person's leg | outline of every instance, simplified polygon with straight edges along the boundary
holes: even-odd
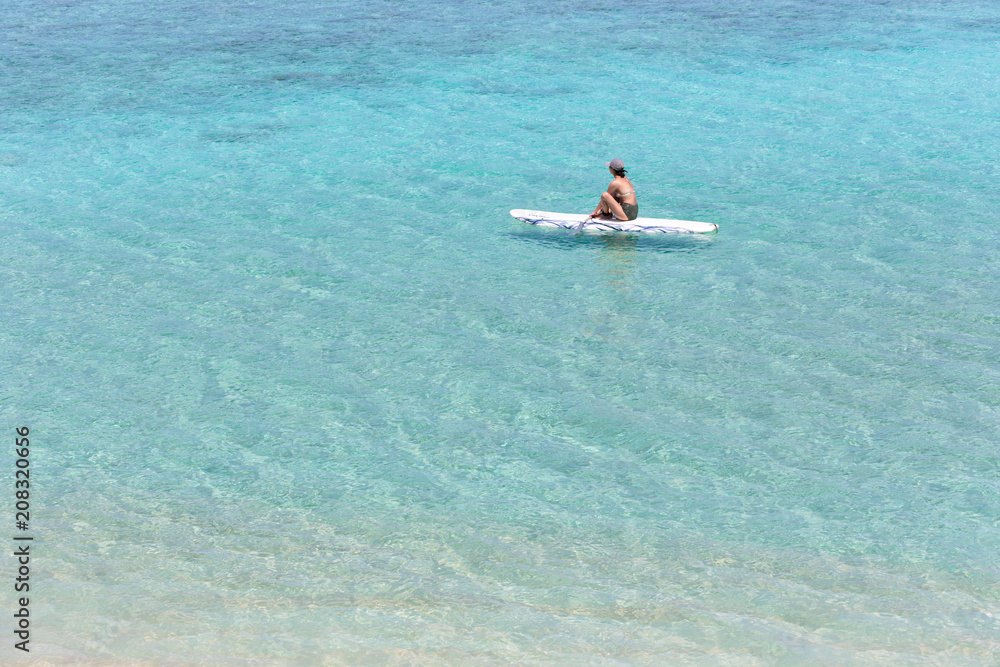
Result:
[[[627,220],[627,216],[624,212],[620,205],[611,194],[606,192],[602,194],[601,203],[602,212],[612,214],[618,219],[623,221]]]
[[[611,212],[609,207],[605,200],[607,193],[603,193],[595,210],[590,216],[596,218],[610,218]]]

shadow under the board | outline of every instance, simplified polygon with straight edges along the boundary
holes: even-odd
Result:
[[[533,226],[528,226],[521,229],[509,231],[509,235],[517,241],[542,245],[564,250],[583,248],[597,248],[615,250],[637,250],[647,252],[671,253],[680,252],[694,252],[709,249],[716,241],[716,234],[652,233],[607,231],[584,231],[575,235],[570,229]]]

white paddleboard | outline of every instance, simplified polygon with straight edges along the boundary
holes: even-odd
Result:
[[[596,219],[584,225],[583,230],[658,233],[712,233],[718,230],[718,224],[702,222],[638,217],[629,221]],[[517,209],[509,211],[513,217],[528,223],[545,227],[557,227],[573,229],[588,217],[583,214],[573,214]]]

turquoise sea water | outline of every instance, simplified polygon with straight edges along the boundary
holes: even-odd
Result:
[[[980,664],[1000,661],[1000,336],[1000,143],[1000,6],[985,2],[546,2],[31,2],[16,0],[0,8],[0,274],[3,426],[33,429],[33,659],[51,664]],[[624,158],[645,215],[718,222],[715,237],[600,235],[540,230],[510,219],[511,207],[587,213],[609,181],[604,162]]]

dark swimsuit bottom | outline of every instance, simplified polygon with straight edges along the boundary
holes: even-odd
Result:
[[[628,220],[635,220],[638,216],[638,203],[634,204],[620,203],[623,211],[626,215]]]

